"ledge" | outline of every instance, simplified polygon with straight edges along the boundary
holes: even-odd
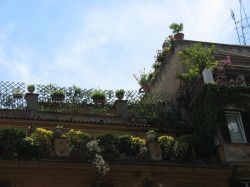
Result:
[[[40,121],[47,120],[53,121],[72,122],[83,122],[90,123],[88,122],[94,123],[105,124],[109,124],[109,125],[113,124],[132,125],[129,123],[121,117],[117,116],[113,116],[95,115],[91,115],[75,114],[71,113],[51,112],[35,112],[23,110],[5,109],[0,109],[0,118],[13,119],[17,119],[38,120],[42,120]],[[138,124],[138,126],[147,126],[149,125],[143,124]]]

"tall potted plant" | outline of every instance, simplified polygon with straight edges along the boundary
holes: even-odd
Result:
[[[106,96],[105,92],[103,91],[98,90],[94,91],[91,95],[91,97],[95,104],[103,104],[105,102]]]
[[[65,97],[65,93],[63,89],[58,89],[54,91],[53,91],[51,95],[53,101],[63,101]]]
[[[177,40],[183,40],[184,38],[184,34],[180,32],[183,31],[183,23],[177,24],[179,23],[172,23],[169,27],[171,30],[172,28],[172,33],[174,34],[174,38]]]
[[[134,74],[135,79],[139,82],[137,83],[142,87],[138,90],[141,91],[148,92],[150,89],[150,84],[151,82],[154,78],[154,73],[146,73],[144,68],[144,72],[143,70],[138,77]]]
[[[118,99],[121,100],[123,99],[125,92],[125,90],[123,89],[119,89],[117,90],[116,90],[115,94]]]
[[[29,93],[34,93],[35,89],[35,85],[31,84],[27,86],[27,89]]]

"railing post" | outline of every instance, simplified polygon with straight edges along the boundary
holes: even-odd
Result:
[[[27,104],[27,110],[34,111],[38,111],[39,107],[38,102],[38,95],[40,94],[31,93],[27,93],[26,92],[25,97]]]
[[[115,114],[118,116],[122,116],[123,118],[127,118],[128,116],[128,109],[127,100],[116,100],[114,104]]]

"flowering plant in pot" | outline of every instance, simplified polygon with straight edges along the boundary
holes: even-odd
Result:
[[[63,101],[65,97],[65,93],[63,89],[60,89],[53,91],[51,95],[53,101]]]
[[[34,93],[35,89],[35,85],[33,84],[31,84],[27,86],[27,89],[29,93]]]
[[[180,32],[183,31],[183,23],[177,24],[179,23],[172,23],[169,27],[171,30],[172,28],[172,33],[174,34],[174,38],[177,40],[183,40],[184,38],[184,34]]]
[[[125,90],[123,89],[119,89],[115,91],[115,94],[118,99],[121,100],[123,99],[125,92]]]
[[[91,95],[91,97],[95,104],[103,104],[105,102],[106,96],[105,92],[103,91],[98,90],[94,91]]]
[[[150,88],[150,83],[154,78],[154,73],[148,72],[150,73],[146,73],[144,68],[144,72],[143,70],[138,77],[135,75],[134,74],[135,79],[139,82],[137,83],[142,87],[138,90],[140,91],[143,90],[144,92],[148,92]]]

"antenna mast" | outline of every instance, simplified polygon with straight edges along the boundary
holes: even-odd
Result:
[[[240,20],[237,21],[235,17],[234,11],[232,9],[231,12],[231,16],[234,22],[236,31],[237,32],[238,40],[240,45],[248,45],[246,44],[250,43],[250,25],[248,19],[249,18],[246,13],[245,10],[244,6],[241,0],[239,0],[240,8]]]

